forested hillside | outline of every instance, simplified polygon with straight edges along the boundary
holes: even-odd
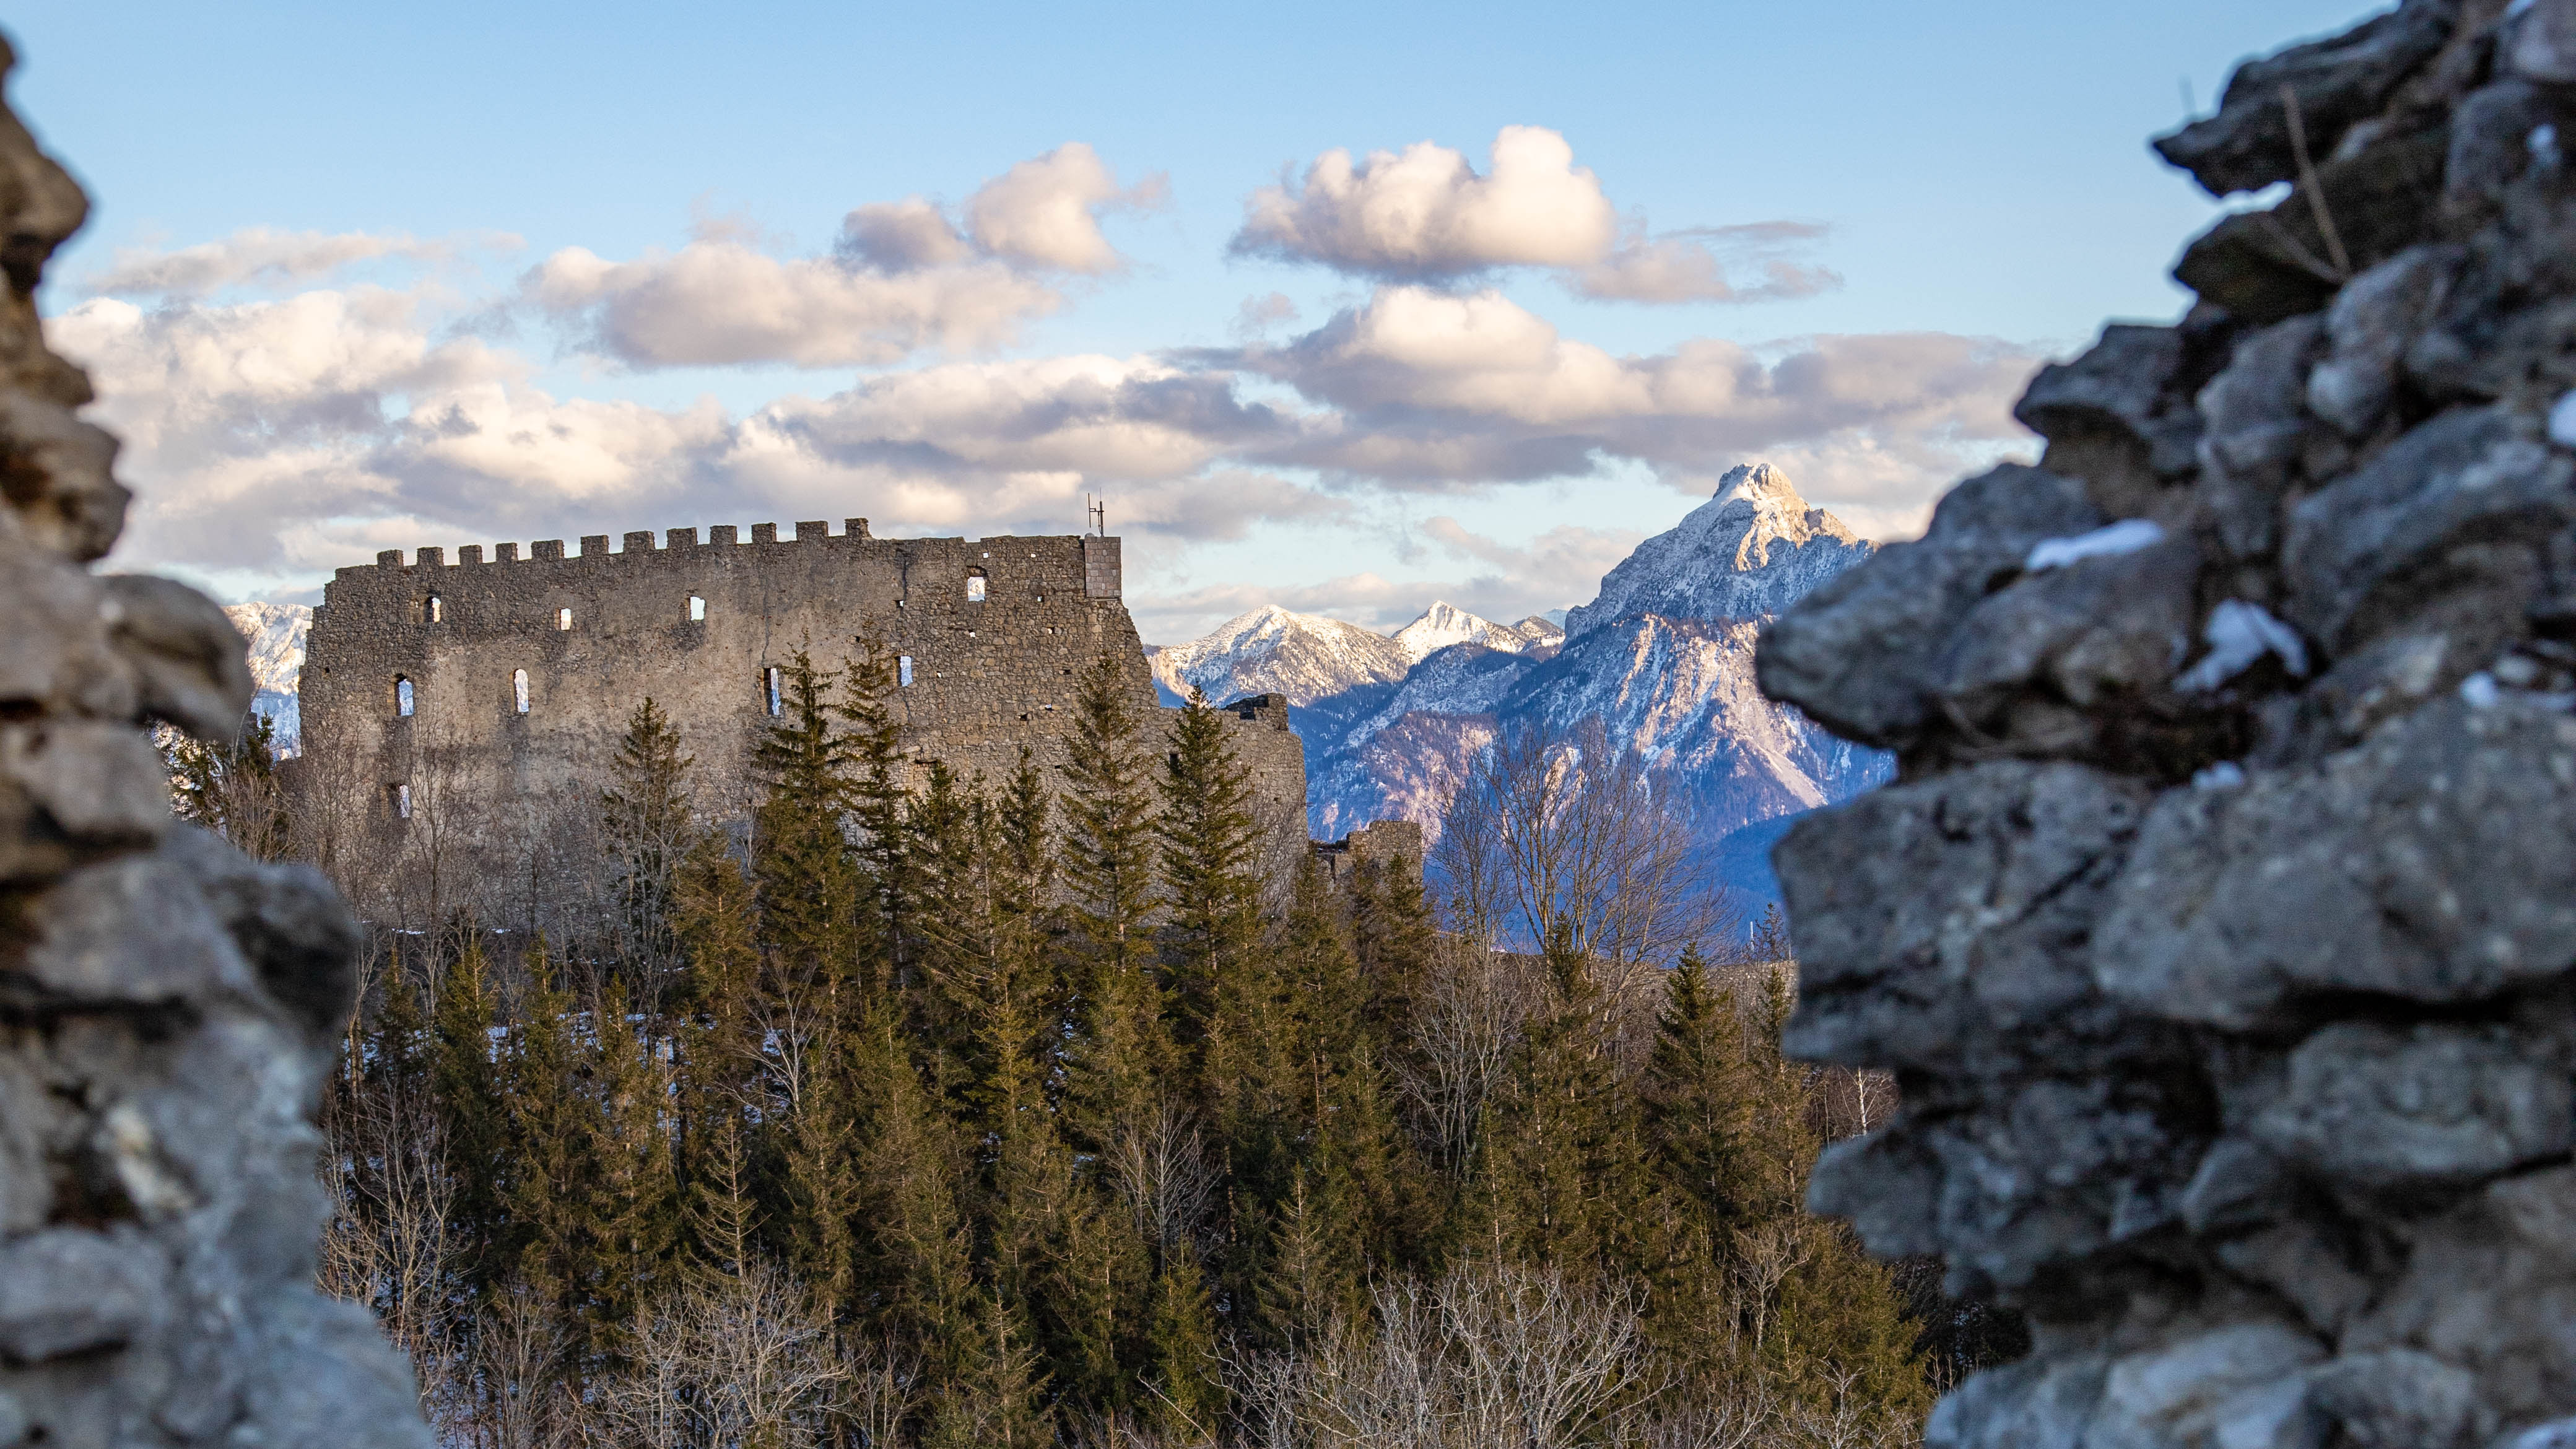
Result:
[[[412,1355],[440,1432],[459,1445],[1903,1443],[1913,1437],[1939,1361],[1967,1352],[1955,1308],[1909,1318],[1898,1281],[1799,1204],[1820,1136],[1858,1130],[1891,1105],[1883,1079],[1816,1075],[1776,1051],[1790,983],[1776,920],[1720,961],[1699,940],[1745,940],[1717,900],[1633,856],[1607,892],[1552,874],[1604,863],[1458,852],[1531,806],[1607,842],[1600,805],[1633,796],[1633,782],[1545,768],[1549,744],[1497,753],[1443,857],[1466,881],[1443,912],[1410,862],[1259,880],[1245,778],[1213,710],[1193,709],[1153,740],[1103,673],[1087,690],[1070,770],[903,787],[882,660],[833,675],[792,667],[786,713],[760,750],[766,791],[746,842],[695,824],[688,747],[648,701],[635,712],[599,810],[613,899],[592,941],[535,941],[465,920],[385,939],[330,1107],[329,1183],[342,1205],[324,1274],[335,1291],[372,1303]],[[255,752],[189,760],[182,808],[222,826],[226,797],[267,798]],[[232,827],[262,850],[292,850],[292,815],[236,810]]]

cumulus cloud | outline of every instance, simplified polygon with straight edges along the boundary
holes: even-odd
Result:
[[[973,255],[973,248],[942,209],[923,198],[915,197],[892,203],[870,203],[854,209],[845,217],[839,252],[844,256],[891,273],[962,263]]]
[[[536,306],[581,328],[584,345],[636,368],[782,362],[807,367],[890,364],[926,347],[971,350],[1007,343],[1025,320],[1057,310],[1063,299],[1055,289],[1006,265],[988,260],[887,271],[833,257],[780,259],[728,240],[709,240],[616,263],[576,246],[557,251],[526,277],[523,294]],[[895,246],[879,231],[870,239],[883,250]]]
[[[2009,418],[2009,403],[2039,357],[1999,341],[1928,333],[1816,336],[1757,349],[1711,338],[1688,341],[1668,353],[1621,356],[1572,340],[1495,290],[1459,295],[1416,287],[1389,287],[1285,346],[1200,354],[1208,362],[1274,377],[1333,410],[1328,424],[1309,428],[1283,446],[1279,457],[1347,475],[1431,487],[1586,473],[1598,456],[1682,464],[1755,455],[1788,444],[1864,434],[1943,454],[2024,435]]]
[[[1043,156],[1017,164],[979,189],[967,202],[968,228],[978,246],[988,253],[1025,265],[1094,274],[1118,269],[1124,261],[1100,232],[1098,217],[1102,210],[1150,208],[1163,204],[1168,184],[1159,174],[1125,190],[1090,146],[1074,141]]]
[[[102,398],[93,415],[128,440],[122,468],[141,490],[124,550],[128,561],[283,574],[354,562],[376,549],[451,536],[521,538],[617,529],[663,514],[672,523],[869,514],[890,532],[1074,532],[1086,491],[1111,491],[1125,532],[1191,542],[1239,538],[1260,519],[1330,519],[1348,511],[1348,500],[1235,459],[1294,436],[1308,421],[1236,398],[1230,380],[1146,357],[1077,356],[943,365],[875,377],[823,398],[791,394],[738,417],[708,399],[681,408],[553,396],[533,384],[527,359],[472,337],[442,336],[419,295],[363,289],[225,306],[145,307],[95,298],[50,321],[52,341],[91,370]]]
[[[1009,344],[1026,321],[1057,311],[1066,299],[1050,273],[1103,274],[1125,264],[1099,229],[1102,212],[1159,203],[1160,178],[1124,189],[1090,146],[1071,142],[994,178],[968,199],[963,227],[936,203],[921,197],[859,206],[847,214],[833,250],[817,257],[780,257],[754,247],[735,227],[706,227],[678,251],[653,251],[629,261],[611,261],[579,246],[558,250],[522,279],[523,300],[573,329],[582,347],[633,368],[781,363],[805,367],[885,365],[922,351],[975,352]]]
[[[1806,297],[1840,285],[1840,276],[1795,254],[1823,239],[1826,227],[1783,220],[1652,233],[1641,214],[1621,222],[1592,170],[1574,165],[1572,149],[1560,134],[1544,128],[1514,125],[1496,135],[1488,173],[1478,174],[1462,153],[1427,141],[1355,162],[1348,150],[1325,151],[1303,173],[1253,193],[1230,248],[1233,254],[1323,265],[1348,274],[1414,284],[1454,282],[1509,267],[1551,267],[1579,295],[1600,300],[1652,303],[1749,303]]]
[[[1709,302],[1744,303],[1808,297],[1841,286],[1841,277],[1829,268],[1800,262],[1786,251],[1821,239],[1827,230],[1821,226],[1784,221],[1726,227],[1694,228],[1656,236],[1647,234],[1641,223],[1631,228],[1614,251],[1569,275],[1569,284],[1580,294],[1594,299],[1655,303]],[[1729,278],[1730,264],[1757,273],[1761,280],[1741,287]]]
[[[245,300],[92,298],[47,321],[50,339],[92,370],[101,398],[93,414],[128,441],[121,466],[140,494],[120,561],[242,580],[304,579],[388,547],[581,535],[636,527],[868,515],[887,533],[1071,532],[1082,524],[1084,494],[1105,492],[1141,567],[1180,566],[1189,548],[1288,524],[1326,553],[1341,539],[1393,547],[1405,576],[1356,575],[1280,601],[1399,624],[1435,597],[1510,619],[1582,597],[1630,536],[1573,526],[1507,546],[1444,516],[1407,526],[1371,504],[1391,493],[1463,493],[1641,463],[1693,493],[1729,462],[1768,455],[1858,526],[1900,528],[1937,483],[2022,440],[2004,409],[2036,355],[1981,339],[1909,334],[1799,339],[1765,348],[1696,340],[1661,353],[1621,355],[1575,340],[1498,294],[1392,286],[1287,340],[1212,351],[945,361],[888,371],[828,392],[790,392],[746,411],[707,400],[671,407],[554,394],[525,355],[456,326],[483,304],[425,280],[409,290],[351,286]],[[944,213],[899,203],[851,223],[846,256],[783,264],[713,231],[652,283],[700,289],[691,306],[732,309],[731,332],[653,332],[689,310],[675,302],[630,319],[602,300],[586,316],[640,356],[798,356],[801,314],[854,303],[842,283],[936,287],[982,267],[1028,282]],[[590,253],[560,253],[534,283],[607,299],[641,294]],[[964,314],[923,307],[909,315],[929,336]],[[1156,602],[1167,619],[1236,599]]]
[[[80,290],[94,296],[201,296],[235,286],[311,283],[355,263],[385,258],[441,262],[473,249],[513,250],[524,243],[516,236],[498,233],[421,240],[404,234],[286,231],[253,226],[216,241],[174,249],[131,247],[118,249],[105,269],[78,282]]]
[[[1593,171],[1573,165],[1573,150],[1559,133],[1541,127],[1513,126],[1502,128],[1491,147],[1489,173],[1478,174],[1462,153],[1425,140],[1397,153],[1379,151],[1356,163],[1347,149],[1320,154],[1302,175],[1254,193],[1230,249],[1239,254],[1312,262],[1355,274],[1417,280],[1459,277],[1507,265],[1580,266],[1600,259],[1612,247],[1618,220]]]

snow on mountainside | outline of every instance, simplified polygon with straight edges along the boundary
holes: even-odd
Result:
[[[1565,626],[1568,637],[1578,637],[1623,618],[1649,613],[1678,618],[1757,619],[1774,616],[1817,586],[1868,555],[1872,548],[1827,511],[1808,507],[1785,473],[1765,463],[1730,468],[1712,497],[1671,530],[1647,540],[1605,577],[1595,602],[1569,610]]]
[[[1272,604],[1235,618],[1198,640],[1154,650],[1149,661],[1157,682],[1174,703],[1185,699],[1194,686],[1219,705],[1250,694],[1274,692],[1285,695],[1292,705],[1305,705],[1367,685],[1390,685],[1402,680],[1412,661],[1395,641],[1362,627],[1319,616],[1298,614]]]
[[[1532,644],[1466,637],[1423,659],[1392,689],[1380,686],[1311,702],[1300,725],[1309,750],[1310,825],[1317,836],[1332,839],[1374,819],[1404,816],[1436,830],[1444,798],[1473,758],[1502,730],[1533,724],[1563,730],[1597,717],[1614,745],[1635,750],[1690,808],[1722,876],[1758,898],[1774,891],[1765,852],[1790,817],[1877,784],[1890,772],[1886,756],[1849,745],[1762,696],[1754,683],[1753,653],[1761,622],[1872,551],[1827,511],[1809,508],[1784,473],[1758,463],[1729,470],[1713,498],[1611,571],[1594,602],[1569,611],[1562,635],[1538,617],[1517,627]]]
[[[300,712],[297,692],[312,611],[308,606],[254,601],[225,607],[225,614],[248,643],[248,661],[257,689],[252,706],[253,713],[269,716],[275,724],[275,742],[291,751],[300,744]]]
[[[1442,601],[1435,602],[1424,614],[1395,633],[1393,639],[1411,662],[1418,663],[1440,650],[1457,643],[1472,643],[1516,653],[1544,640],[1517,627],[1499,625]]]

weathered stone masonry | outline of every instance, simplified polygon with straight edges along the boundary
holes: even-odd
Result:
[[[116,441],[74,414],[92,395],[82,373],[45,350],[32,297],[47,259],[85,215],[83,194],[6,110],[0,116],[0,578],[0,1176],[0,1446],[81,1449],[258,1445],[273,1449],[428,1449],[410,1375],[362,1305],[326,1299],[314,1286],[316,1245],[327,1207],[314,1170],[322,1140],[310,1117],[355,996],[356,927],[316,871],[260,864],[170,817],[166,770],[143,733],[148,720],[229,741],[252,695],[242,641],[212,602],[172,581],[91,573],[119,534],[128,494],[109,472]]]
[[[2016,413],[2048,442],[2039,468],[2008,466],[1956,486],[1920,541],[1886,548],[1776,621],[1758,654],[1763,687],[1848,737],[1899,752],[1896,784],[1798,823],[1775,854],[1802,958],[1792,1049],[1815,1060],[1893,1067],[1906,1101],[1889,1126],[1826,1153],[1811,1194],[1883,1253],[1943,1256],[1954,1289],[2028,1310],[2033,1355],[1966,1381],[1931,1416],[1932,1448],[2565,1449],[2576,1445],[2576,262],[2576,0],[2408,0],[2351,31],[2239,67],[2217,113],[2156,143],[2218,196],[2290,183],[2277,206],[2231,212],[2185,249],[2175,273],[2199,298],[2177,326],[2112,325],[2086,355],[2038,374]]]
[[[452,564],[438,547],[338,571],[313,619],[301,688],[305,730],[316,752],[365,760],[380,829],[403,830],[404,790],[424,808],[434,788],[490,856],[507,851],[505,822],[522,812],[573,809],[595,796],[634,708],[649,695],[668,713],[692,757],[701,813],[720,823],[744,820],[756,790],[751,751],[771,719],[773,676],[802,648],[820,669],[837,669],[870,634],[900,658],[904,748],[998,783],[1027,743],[1050,772],[1061,765],[1082,678],[1104,654],[1119,659],[1132,699],[1161,727],[1141,643],[1121,598],[1120,540],[1111,536],[876,539],[854,518],[836,535],[823,522],[798,522],[790,539],[764,523],[743,543],[732,527],[670,529],[659,548],[650,532],[626,533],[620,551],[593,535],[570,557],[559,541],[460,551]],[[1303,750],[1279,711],[1243,702],[1235,738],[1284,852],[1302,846]]]

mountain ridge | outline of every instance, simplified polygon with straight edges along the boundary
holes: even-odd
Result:
[[[1758,897],[1772,894],[1766,848],[1792,816],[1865,790],[1891,772],[1886,756],[1848,744],[1760,694],[1752,656],[1762,622],[1875,550],[1828,511],[1809,506],[1783,471],[1758,461],[1728,469],[1710,498],[1668,531],[1648,539],[1604,577],[1594,600],[1566,610],[1561,631],[1540,615],[1505,627],[1440,602],[1392,636],[1268,605],[1169,651],[1187,670],[1157,663],[1157,679],[1187,679],[1215,701],[1279,687],[1278,654],[1293,652],[1307,667],[1295,677],[1289,719],[1308,745],[1310,833],[1329,840],[1378,818],[1420,821],[1435,839],[1445,795],[1501,730],[1529,725],[1563,731],[1598,717],[1614,745],[1635,750],[1653,774],[1674,785],[1730,881]],[[1333,639],[1334,649],[1289,649],[1266,642],[1307,631]],[[1398,672],[1387,650],[1358,634],[1419,656]],[[1337,677],[1331,660],[1367,660]]]

